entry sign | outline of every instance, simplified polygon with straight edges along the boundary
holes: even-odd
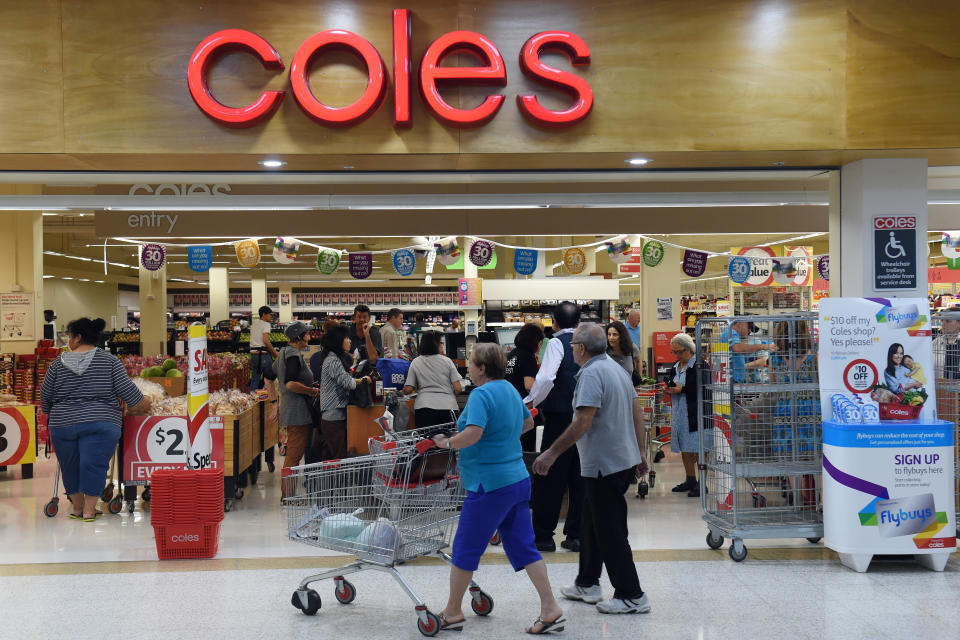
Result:
[[[900,215],[887,215],[873,217],[874,289],[880,291],[891,291],[915,289],[917,285],[917,232],[918,220],[916,216]]]

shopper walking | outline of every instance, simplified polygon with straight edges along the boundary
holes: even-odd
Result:
[[[405,349],[406,339],[403,329],[403,316],[402,311],[398,308],[393,308],[388,311],[386,323],[380,329],[380,333],[382,342],[383,354],[384,358],[406,358],[406,353]]]
[[[481,343],[474,346],[467,365],[470,377],[476,386],[458,422],[458,433],[450,438],[438,434],[434,439],[438,447],[459,449],[459,468],[462,483],[467,492],[453,544],[449,599],[444,610],[438,615],[442,629],[461,630],[465,619],[462,610],[463,598],[481,557],[495,532],[499,531],[505,553],[515,571],[525,570],[540,598],[540,614],[526,632],[535,634],[563,630],[563,611],[553,595],[546,566],[534,543],[534,534],[529,515],[530,479],[523,462],[520,441],[521,432],[534,428],[530,413],[513,387],[503,379],[506,363],[505,355],[499,345]]]
[[[522,397],[526,396],[533,388],[539,368],[537,357],[544,337],[543,330],[536,324],[528,323],[521,328],[514,339],[515,348],[507,360],[505,379],[512,384]],[[526,452],[536,452],[536,430],[531,430],[524,433],[521,437],[522,450]]]
[[[273,370],[280,384],[279,426],[287,428],[287,445],[282,474],[284,478],[290,473],[289,469],[299,464],[306,451],[314,426],[311,402],[320,392],[314,385],[314,378],[304,359],[302,351],[307,347],[309,331],[309,326],[300,321],[290,324],[284,331],[289,341],[280,351],[273,365]],[[282,497],[285,497],[286,483],[281,484]]]
[[[530,407],[539,407],[545,422],[541,445],[542,450],[548,449],[569,425],[573,417],[572,399],[576,383],[575,376],[579,369],[573,357],[571,346],[574,330],[579,322],[580,310],[573,302],[564,301],[555,308],[553,315],[556,331],[548,346],[534,384],[524,402]],[[533,478],[533,519],[537,548],[546,552],[555,551],[554,532],[558,523],[565,491],[569,491],[567,515],[563,531],[566,537],[561,546],[572,551],[579,551],[580,525],[583,491],[578,451],[570,448],[558,459],[546,476]]]
[[[251,373],[250,392],[255,391],[263,386],[263,373],[271,368],[274,361],[277,357],[277,352],[270,339],[271,329],[271,324],[273,320],[273,312],[269,306],[261,306],[258,311],[258,319],[251,324],[250,331],[250,369]]]
[[[640,586],[628,539],[627,508],[624,494],[633,478],[649,471],[643,455],[645,437],[643,412],[635,390],[619,366],[605,354],[607,343],[602,326],[585,323],[573,336],[574,357],[580,366],[573,402],[577,413],[568,429],[534,461],[533,469],[536,474],[547,474],[565,452],[575,444],[579,450],[585,485],[585,491],[579,571],[574,584],[563,587],[561,593],[567,598],[596,604],[600,613],[645,613],[650,611],[649,599]],[[612,600],[603,601],[599,579],[604,566],[615,590]]]
[[[672,368],[669,381],[665,388],[666,392],[674,396],[671,405],[671,450],[675,453],[680,453],[686,480],[672,488],[672,492],[687,492],[688,497],[700,497],[700,486],[696,469],[699,451],[698,395],[700,391],[700,384],[705,370],[695,357],[696,348],[693,340],[688,334],[682,333],[672,337],[670,341],[671,354],[677,359]],[[712,438],[706,437],[705,442],[712,443]]]
[[[49,367],[41,387],[41,409],[48,417],[48,425],[62,474],[64,487],[72,505],[71,518],[91,522],[100,514],[95,507],[103,490],[109,463],[121,435],[122,413],[118,400],[122,400],[135,412],[144,413],[150,408],[150,400],[144,397],[130,379],[120,361],[114,356],[96,347],[106,323],[102,319],[79,318],[67,324],[69,352],[61,354]]]
[[[640,324],[642,315],[639,309],[630,309],[627,315],[625,325],[628,332],[634,345],[640,347],[643,343]]]
[[[635,372],[639,378],[642,368],[641,352],[639,348],[633,341],[626,326],[622,322],[614,321],[607,325],[606,330],[608,345],[607,354],[622,367],[633,380]]]
[[[459,408],[456,397],[462,390],[462,379],[453,361],[441,353],[441,342],[444,335],[437,331],[429,331],[422,334],[420,348],[420,355],[412,360],[403,391],[406,394],[418,393],[414,404],[415,422],[418,429],[452,422],[456,417]]]
[[[372,324],[370,316],[370,310],[368,306],[362,304],[355,306],[353,317],[353,323],[350,334],[352,340],[351,353],[355,353],[357,362],[367,360],[371,366],[375,366],[377,359],[383,355],[383,349],[382,340],[379,329]]]
[[[361,380],[370,381],[369,377],[353,378],[348,371],[350,337],[347,327],[337,325],[325,332],[322,339],[322,349],[320,353],[320,382],[318,406],[320,413],[320,427],[324,440],[323,459],[339,459],[347,456],[347,421],[346,410],[349,400],[349,394]]]

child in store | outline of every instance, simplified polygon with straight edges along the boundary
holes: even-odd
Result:
[[[902,363],[909,371],[907,376],[924,386],[926,385],[927,381],[921,366],[915,362],[911,355],[904,355]]]

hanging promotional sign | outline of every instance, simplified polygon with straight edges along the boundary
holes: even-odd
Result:
[[[683,259],[682,268],[683,273],[690,277],[700,277],[704,273],[706,268],[708,255],[703,252],[692,250],[685,250]]]
[[[643,246],[643,261],[646,266],[651,267],[655,267],[660,264],[664,256],[664,248],[661,242],[655,241],[648,241]]]
[[[213,444],[209,421],[208,371],[207,366],[207,326],[197,324],[188,326],[188,363],[187,396],[189,450],[187,466],[193,469],[203,469],[211,466]]]
[[[448,266],[457,263],[461,258],[457,237],[450,236],[440,240],[434,244],[436,252],[436,260],[442,264]]]
[[[32,405],[0,408],[0,468],[17,464],[33,464],[36,460],[36,407]]]
[[[325,275],[331,275],[336,272],[340,264],[341,254],[340,250],[328,249],[321,249],[318,253],[316,262],[316,266],[319,272]]]
[[[943,237],[941,243],[941,253],[947,260],[948,269],[960,269],[960,233],[953,234],[947,233],[943,233]]]
[[[615,264],[622,264],[628,261],[632,255],[631,250],[631,244],[625,236],[624,238],[604,243],[606,247],[608,258]]]
[[[259,264],[261,256],[258,243],[256,241],[247,239],[235,243],[235,249],[238,261],[241,266],[247,268],[255,267]]]
[[[159,244],[152,243],[143,245],[141,249],[141,263],[144,268],[149,271],[158,271],[163,267],[165,260],[165,248]]]
[[[190,246],[188,249],[188,264],[190,269],[195,272],[199,273],[208,272],[212,265],[213,250],[212,246]]]
[[[478,267],[485,267],[491,262],[494,252],[494,247],[490,242],[483,240],[475,240],[472,244],[470,249],[469,256],[471,263]]]
[[[817,261],[817,270],[820,278],[828,282],[830,278],[829,263],[830,259],[828,254],[827,256],[821,256]]]
[[[356,279],[366,279],[372,274],[373,260],[373,254],[368,252],[363,252],[359,253],[349,253],[349,272],[352,277]]]
[[[741,256],[735,256],[730,258],[728,266],[728,278],[736,285],[743,285],[750,278],[751,270],[751,263],[748,258]]]
[[[586,258],[582,249],[578,248],[570,248],[565,251],[563,255],[563,262],[568,272],[574,275],[580,274],[584,271],[586,264]]]
[[[396,272],[403,277],[407,277],[413,274],[416,268],[416,258],[414,252],[409,249],[400,249],[393,252],[392,257],[393,265]]]
[[[517,274],[527,276],[532,275],[536,271],[538,260],[538,251],[531,249],[514,249],[514,269]]]
[[[292,264],[296,260],[300,247],[300,242],[295,238],[277,237],[273,250],[273,257],[276,262],[280,264]]]
[[[742,258],[742,260],[730,259],[730,278],[736,286],[769,286],[773,284],[773,264],[772,259],[779,254],[774,248],[769,247],[733,247],[730,252],[735,256]],[[747,266],[745,273],[743,267],[745,261]]]

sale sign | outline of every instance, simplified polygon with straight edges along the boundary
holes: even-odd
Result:
[[[241,267],[250,268],[254,267],[259,264],[261,256],[257,241],[247,239],[235,243],[235,248],[238,261]]]
[[[478,267],[482,267],[486,266],[491,262],[494,252],[493,246],[490,242],[482,240],[475,240],[470,249],[469,256],[471,263]]]
[[[158,271],[163,267],[165,260],[165,250],[162,245],[151,243],[142,246],[141,253],[141,263],[144,268],[149,271]]]
[[[18,464],[30,464],[36,462],[36,406],[31,405],[0,408],[0,467]]]
[[[414,252],[409,249],[400,249],[392,253],[392,259],[395,271],[402,277],[407,277],[413,274],[416,268],[416,258]]]
[[[152,473],[158,470],[196,468],[187,463],[190,449],[190,439],[189,418],[182,416],[157,416],[143,417],[127,416],[123,423],[123,441],[124,481],[131,484],[140,485],[148,484]],[[213,416],[208,419],[211,437],[211,458],[208,466],[214,468],[224,468],[224,427],[222,417]]]
[[[339,266],[341,257],[341,251],[332,249],[322,249],[318,251],[316,263],[317,268],[319,272],[325,275],[331,275],[336,272]]]
[[[578,248],[570,248],[565,251],[563,255],[563,261],[569,273],[576,275],[581,273],[584,271],[586,264],[586,258],[582,249]]]
[[[188,467],[200,469],[209,467],[211,463],[212,447],[212,437],[210,432],[207,357],[207,335],[206,326],[200,324],[188,326],[188,344],[189,350],[188,363],[187,394],[189,449],[190,454],[187,463]]]

